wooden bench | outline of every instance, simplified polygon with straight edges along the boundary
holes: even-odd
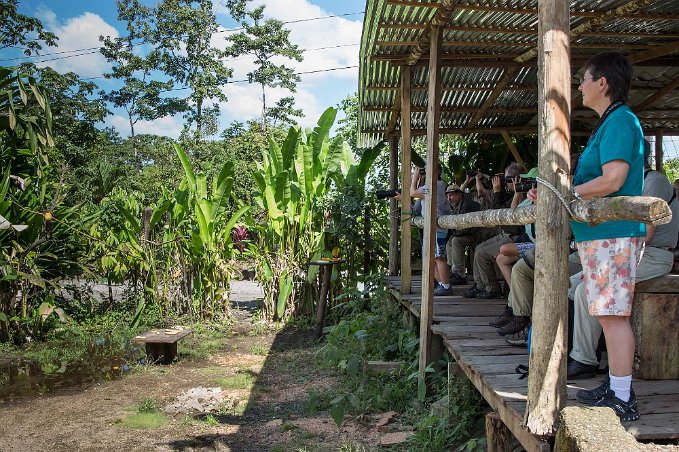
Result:
[[[194,331],[191,329],[170,328],[172,329],[154,329],[137,336],[132,341],[145,344],[147,357],[151,362],[163,364],[171,364],[177,356],[177,342]]]
[[[663,277],[637,283],[635,289],[635,295],[631,319],[636,345],[634,367],[634,377],[644,379],[679,379],[679,275],[670,274]]]

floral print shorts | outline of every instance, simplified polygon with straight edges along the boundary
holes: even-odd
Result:
[[[625,237],[577,242],[578,251],[583,269],[583,282],[590,315],[597,316],[609,315],[622,316],[631,316],[637,267],[644,250],[644,237]]]

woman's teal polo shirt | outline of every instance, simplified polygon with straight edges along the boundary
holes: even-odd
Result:
[[[624,184],[618,191],[607,196],[641,196],[643,188],[644,159],[643,152],[643,132],[638,119],[626,105],[622,105],[610,113],[591,139],[579,160],[573,183],[576,186],[592,180],[602,175],[602,167],[605,163],[615,160],[623,160],[631,166]],[[583,241],[625,237],[637,237],[646,235],[646,226],[642,223],[626,221],[610,221],[594,226],[588,224],[571,221],[571,227],[577,242]]]

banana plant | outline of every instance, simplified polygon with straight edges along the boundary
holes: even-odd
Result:
[[[291,127],[281,147],[271,139],[267,152],[263,152],[262,161],[253,175],[258,190],[254,194],[253,200],[266,212],[267,222],[263,225],[255,225],[263,242],[259,254],[259,275],[265,290],[265,316],[281,319],[303,307],[306,295],[315,292],[311,285],[318,271],[318,267],[309,267],[309,262],[320,257],[325,250],[325,214],[322,210],[323,201],[335,182],[343,179],[341,162],[348,146],[329,139],[329,133],[337,114],[335,108],[329,108],[322,114],[313,130],[302,131],[299,127]]]

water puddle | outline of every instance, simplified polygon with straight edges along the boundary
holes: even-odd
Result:
[[[0,358],[0,403],[9,402],[19,399],[38,396],[58,390],[71,389],[80,390],[98,382],[112,380],[118,378],[131,370],[133,366],[144,363],[144,350],[137,347],[132,347],[128,350],[115,354],[101,346],[91,348],[90,356],[85,360],[69,362],[45,363],[41,364],[35,361],[21,360],[9,360]]]

